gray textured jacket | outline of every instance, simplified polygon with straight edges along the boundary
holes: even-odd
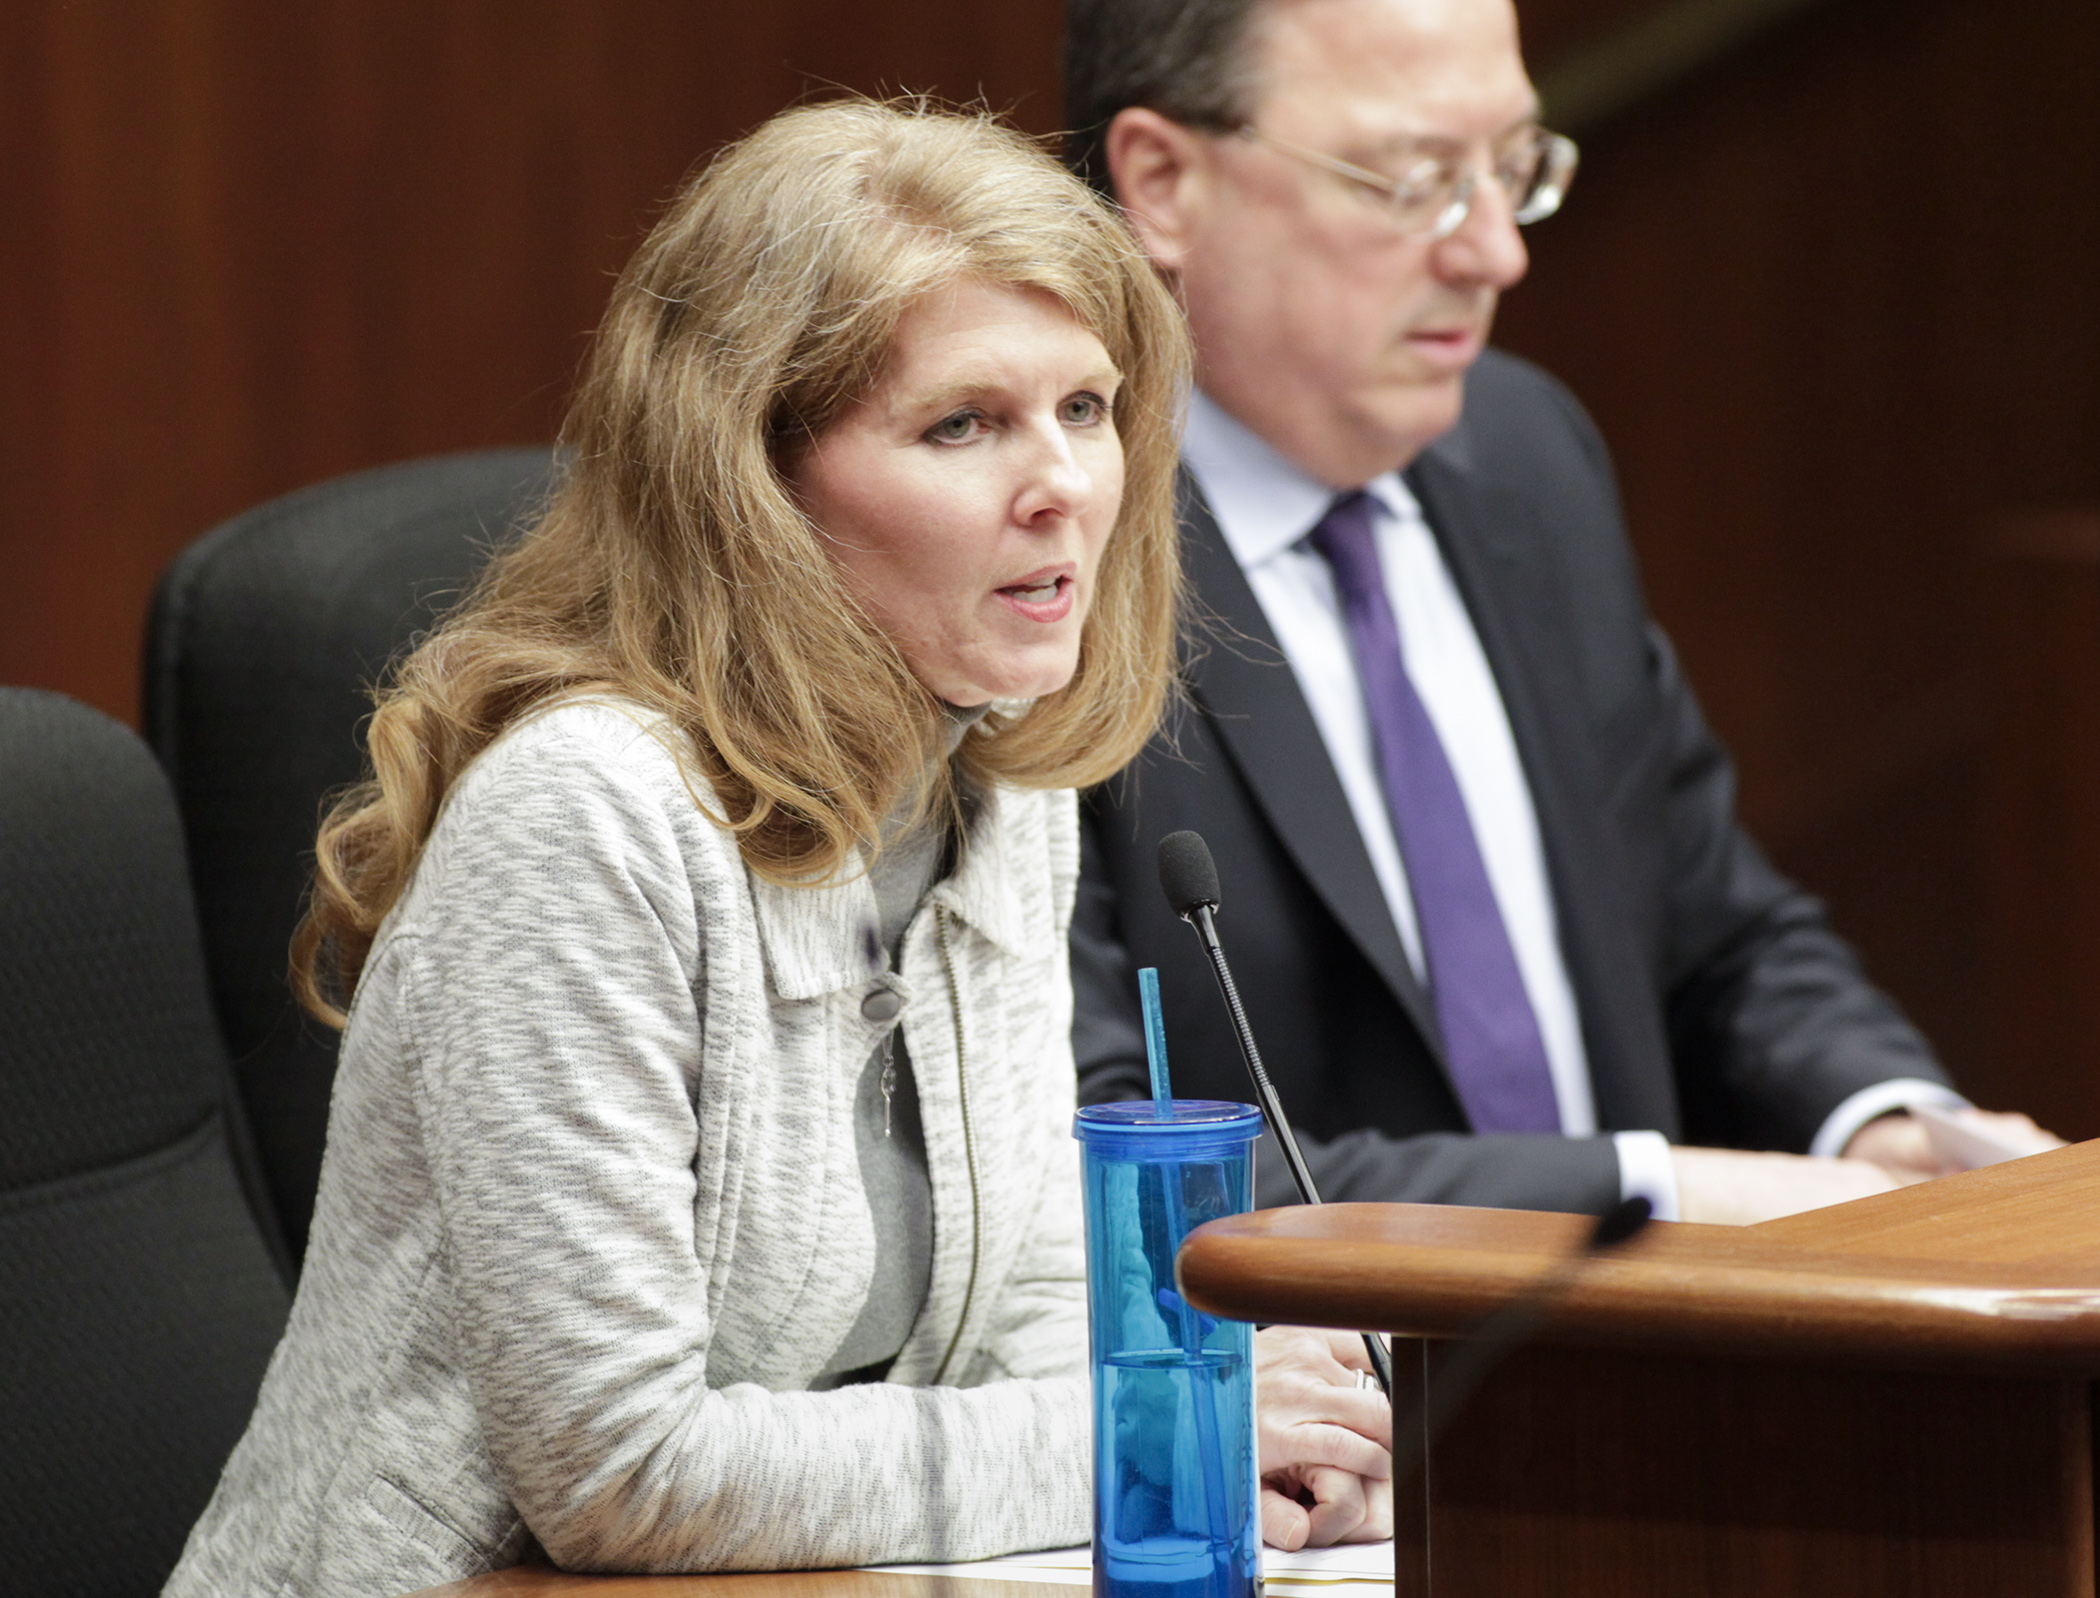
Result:
[[[930,1296],[886,1384],[802,1392],[852,1324],[868,1292],[873,1232],[855,1155],[854,1086],[883,1026],[862,1017],[873,894],[864,879],[821,889],[772,887],[746,873],[729,834],[707,819],[643,711],[603,700],[559,705],[499,739],[455,785],[413,884],[372,950],[345,1039],[306,1274],[254,1415],[166,1593],[385,1598],[513,1562],[539,1545],[564,1568],[698,1572],[975,1557],[1084,1540],[1088,1487],[1084,1315],[1065,944],[1078,863],[1071,795],[999,791],[984,805],[955,874],[934,888],[907,930],[895,985],[920,1092],[936,1219]]]

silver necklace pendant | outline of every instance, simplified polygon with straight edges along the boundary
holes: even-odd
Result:
[[[879,1080],[884,1106],[884,1135],[886,1139],[892,1134],[892,1104],[896,1081],[896,1070],[894,1056],[895,1030],[893,1026],[891,1031],[885,1034],[882,1043],[882,1063]]]

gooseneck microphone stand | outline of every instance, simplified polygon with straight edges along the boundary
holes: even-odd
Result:
[[[1157,852],[1160,883],[1172,910],[1195,930],[1212,967],[1262,1111],[1279,1144],[1294,1183],[1304,1204],[1315,1205],[1322,1203],[1277,1094],[1264,1067],[1215,928],[1214,915],[1220,901],[1215,863],[1202,837],[1193,831],[1179,831],[1162,838]],[[1390,1358],[1384,1342],[1375,1333],[1362,1334],[1373,1374],[1382,1392],[1390,1397],[1392,1386]]]

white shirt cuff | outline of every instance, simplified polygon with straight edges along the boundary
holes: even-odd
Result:
[[[1896,1078],[1876,1084],[1848,1096],[1826,1119],[1809,1147],[1810,1156],[1837,1157],[1862,1126],[1882,1115],[1922,1104],[1951,1108],[1970,1107],[1970,1101],[1945,1085],[1920,1079]]]
[[[1653,1219],[1671,1221],[1680,1219],[1679,1193],[1669,1141],[1658,1131],[1623,1131],[1612,1134],[1619,1160],[1621,1201],[1636,1195],[1645,1196],[1651,1202]]]

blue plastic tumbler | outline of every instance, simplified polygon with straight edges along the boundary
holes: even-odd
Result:
[[[1161,1120],[1152,1102],[1082,1107],[1074,1121],[1083,1150],[1094,1415],[1094,1592],[1108,1598],[1256,1598],[1260,1573],[1251,1325],[1206,1316],[1179,1298],[1174,1259],[1190,1228],[1247,1209],[1251,1198],[1253,1145],[1264,1124],[1257,1108],[1230,1102],[1174,1100],[1171,1120]]]

